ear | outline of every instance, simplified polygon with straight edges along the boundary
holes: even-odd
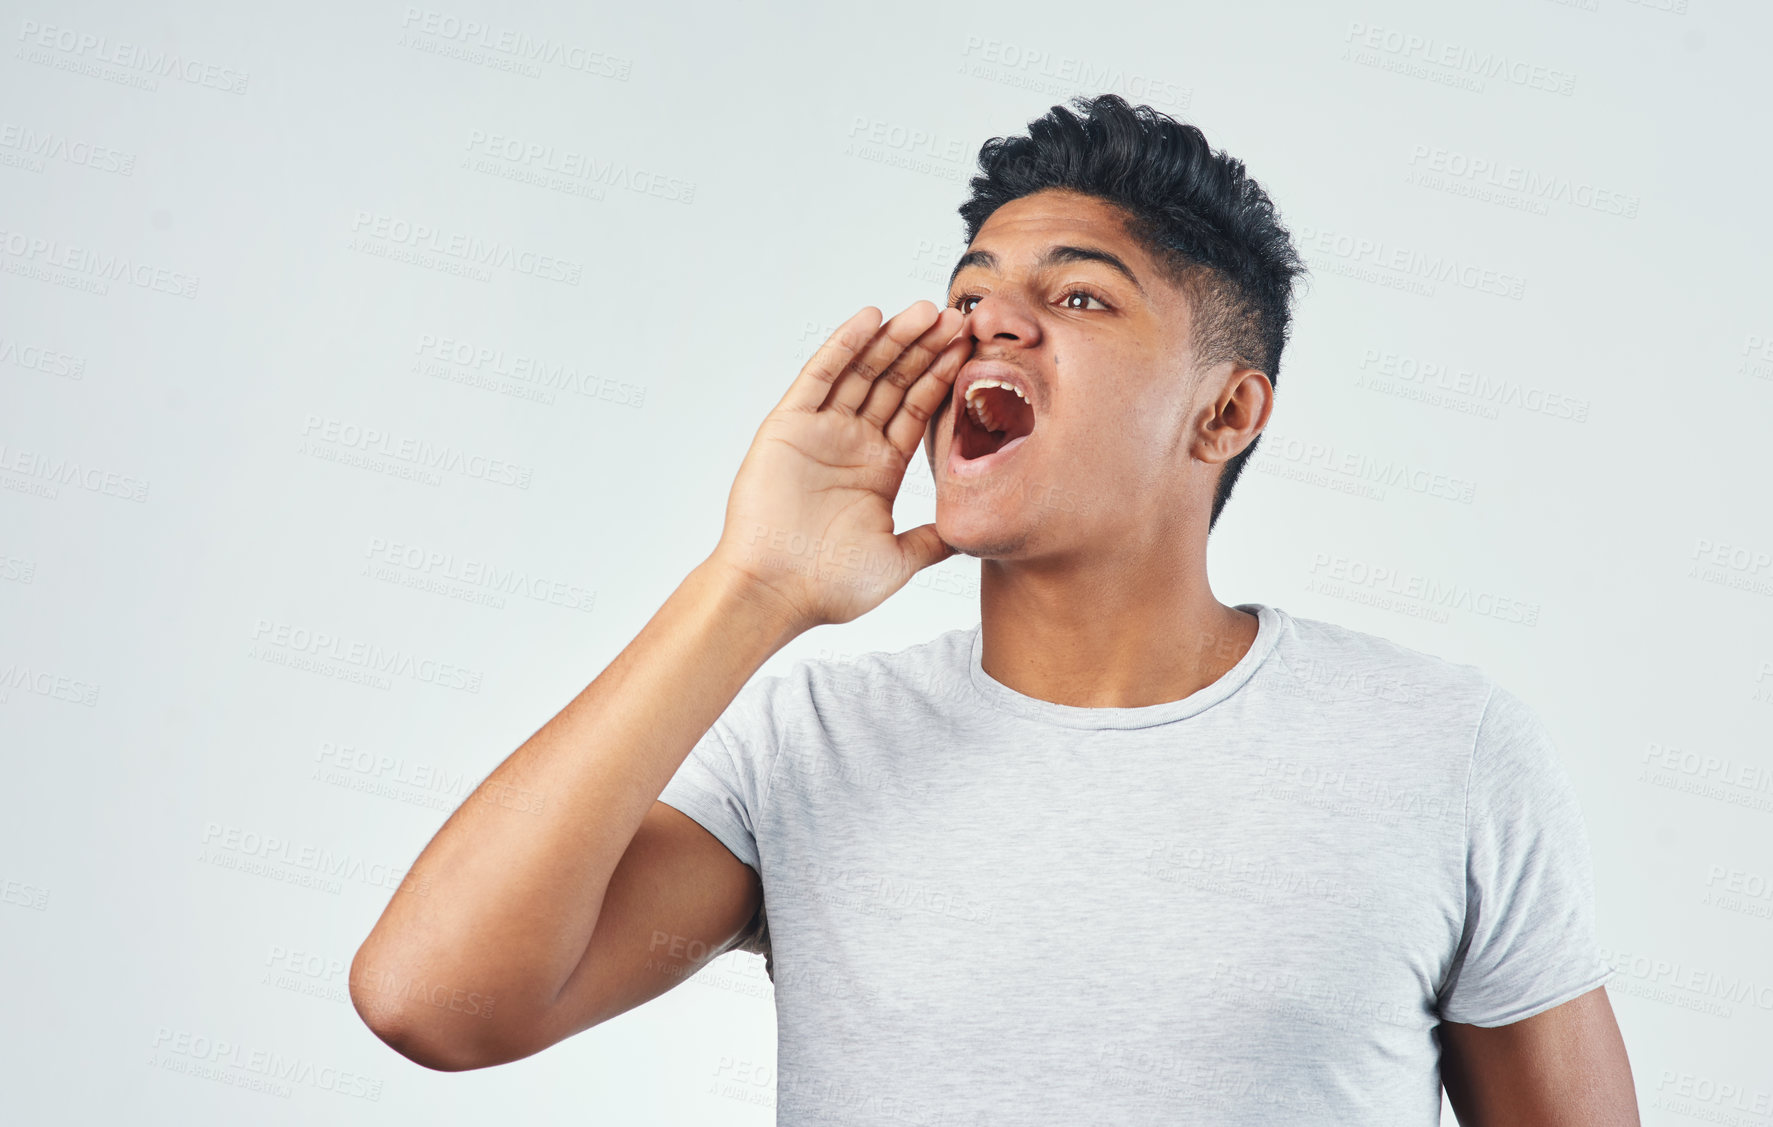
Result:
[[[1274,391],[1268,376],[1257,369],[1235,365],[1226,378],[1206,426],[1212,437],[1212,452],[1217,456],[1206,459],[1222,464],[1250,445],[1265,428],[1272,412]]]

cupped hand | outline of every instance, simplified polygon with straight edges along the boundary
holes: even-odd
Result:
[[[918,571],[954,554],[929,523],[895,534],[891,509],[910,459],[918,453],[929,421],[949,396],[953,381],[973,348],[959,311],[920,300],[882,325],[880,309],[865,307],[836,329],[807,363],[758,430],[731,488],[722,535],[711,559],[732,570],[759,593],[778,601],[797,628],[850,621],[883,602]]]

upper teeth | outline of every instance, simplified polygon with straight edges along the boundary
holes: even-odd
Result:
[[[966,400],[970,406],[973,402],[973,397],[975,393],[982,389],[994,387],[1002,388],[1012,391],[1025,402],[1029,402],[1028,397],[1018,388],[1013,384],[989,378],[983,378],[976,381],[969,386],[966,393]]]
[[[985,405],[985,401],[975,398],[976,393],[982,389],[995,387],[1010,390],[1025,402],[1029,402],[1028,398],[1020,389],[1009,383],[989,378],[983,378],[968,386],[966,393],[966,402],[972,416],[978,424],[990,431],[1001,431],[1005,428],[995,416]]]

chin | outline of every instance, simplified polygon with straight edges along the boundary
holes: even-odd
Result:
[[[936,521],[937,531],[942,540],[961,554],[983,559],[1009,558],[1021,554],[1029,541],[1029,530],[1018,521],[1007,519],[1009,514],[984,508],[965,508],[958,504],[945,504],[938,500]]]

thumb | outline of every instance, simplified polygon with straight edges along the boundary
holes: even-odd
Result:
[[[913,565],[912,574],[955,555],[956,550],[941,539],[934,523],[926,523],[897,535],[896,540],[904,558]]]

